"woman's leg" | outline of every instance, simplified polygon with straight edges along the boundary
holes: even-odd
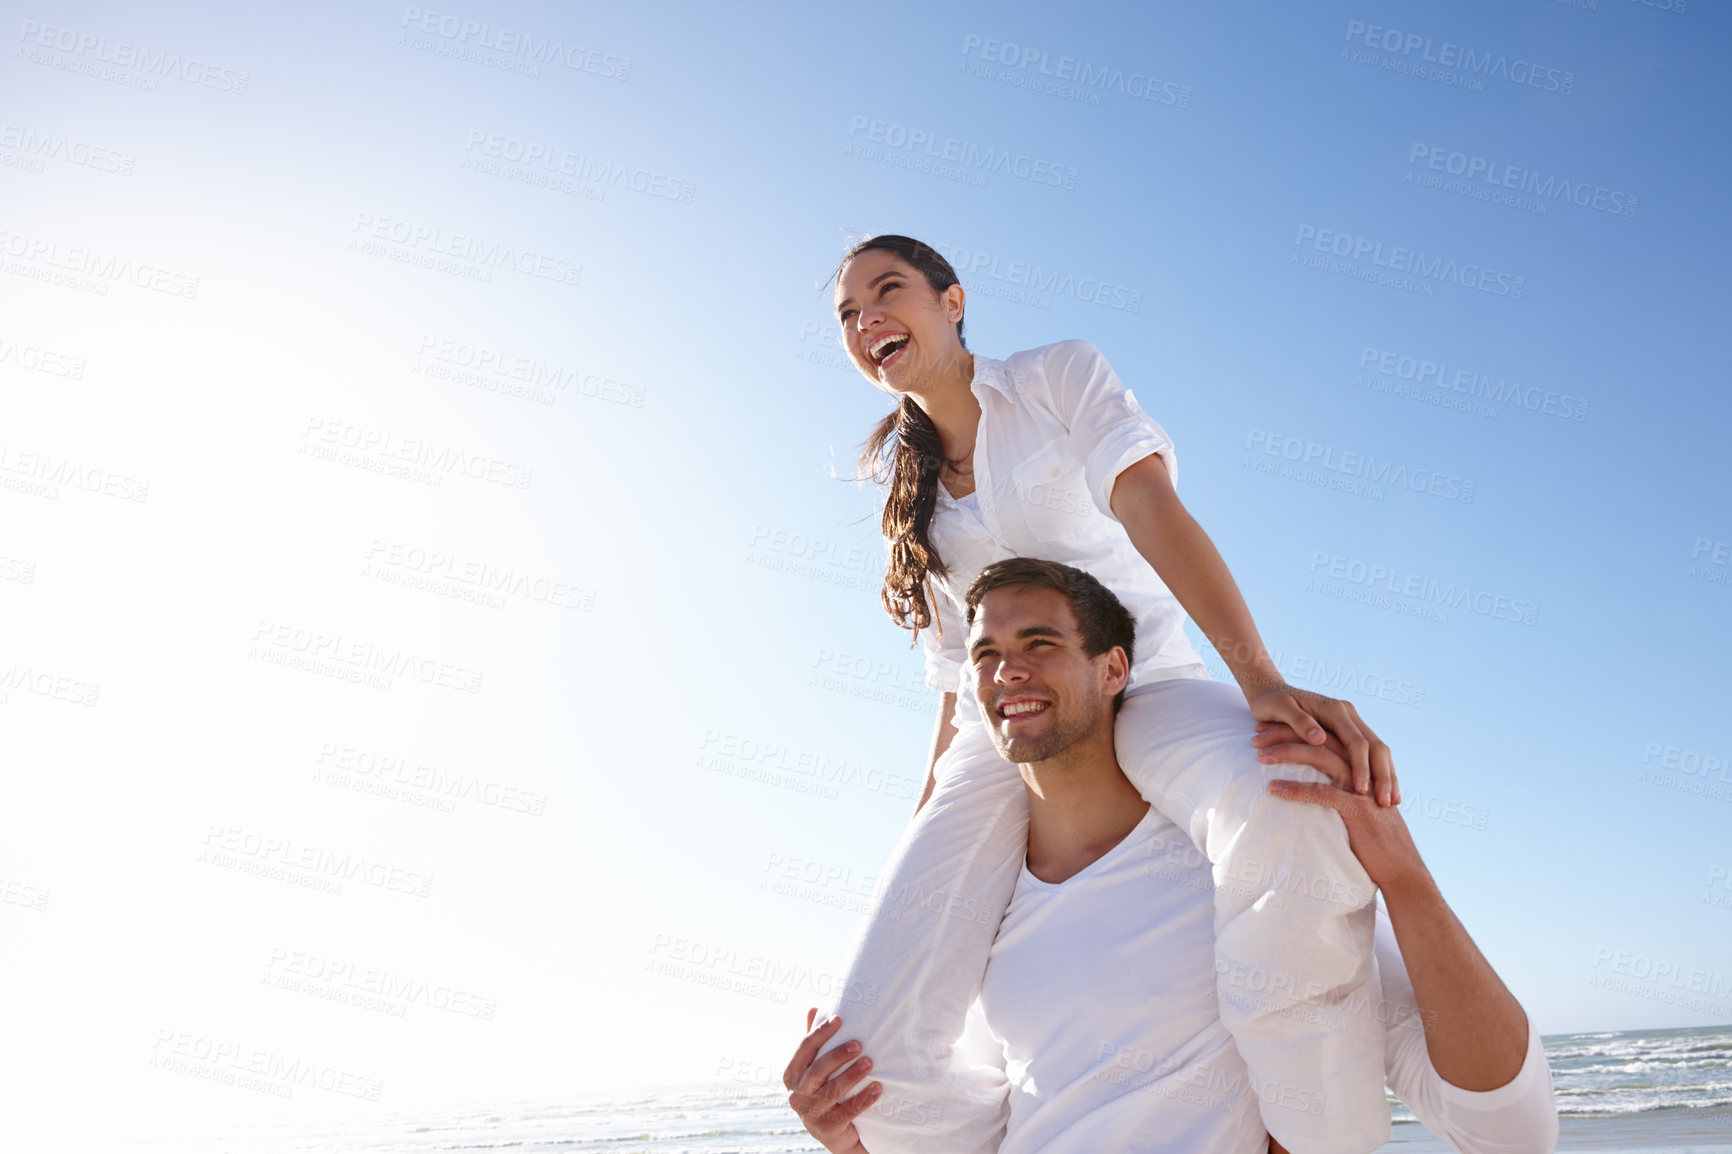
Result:
[[[1276,777],[1313,781],[1327,780],[1321,772],[1303,765],[1263,765],[1250,743],[1255,723],[1237,686],[1203,679],[1178,678],[1133,685],[1115,721],[1115,749],[1122,769],[1144,797],[1189,836],[1212,864],[1215,883],[1216,972],[1220,1014],[1247,1065],[1267,1130],[1295,1154],[1371,1151],[1389,1138],[1390,1116],[1384,1091],[1384,1028],[1376,1013],[1379,994],[1373,956],[1374,888],[1351,851],[1339,815],[1323,807],[1287,803],[1266,794],[1266,782]]]
[[[1007,1083],[1001,1069],[969,1066],[954,1044],[962,1034],[967,1011],[978,995],[990,950],[1013,891],[1026,851],[1027,799],[1018,769],[1001,758],[982,725],[965,723],[934,768],[935,792],[900,837],[879,880],[874,905],[857,930],[846,981],[831,1009],[845,1020],[834,1042],[857,1038],[874,1064],[868,1079],[883,1083],[882,1099],[855,1121],[864,1146],[874,1154],[916,1151],[938,1154],[974,1154],[996,1150],[1007,1116]]]

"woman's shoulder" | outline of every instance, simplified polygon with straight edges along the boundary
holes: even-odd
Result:
[[[1039,368],[1048,372],[1057,371],[1072,363],[1089,363],[1101,357],[1100,350],[1085,338],[1070,338],[1010,354],[1003,360],[1007,367],[1026,369]]]

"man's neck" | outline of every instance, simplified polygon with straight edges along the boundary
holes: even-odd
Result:
[[[1020,766],[1030,805],[1027,868],[1038,880],[1054,884],[1065,881],[1087,867],[1119,843],[1140,823],[1150,807],[1121,770],[1114,753],[1110,726],[1103,735],[1076,742],[1051,759]]]

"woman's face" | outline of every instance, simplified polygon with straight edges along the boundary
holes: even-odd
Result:
[[[934,292],[923,275],[895,254],[884,250],[867,250],[848,262],[837,282],[835,310],[843,345],[863,375],[892,394],[919,390],[937,368],[953,363],[966,353],[956,335],[955,322],[962,315],[964,295],[961,285],[951,285],[941,294]]]

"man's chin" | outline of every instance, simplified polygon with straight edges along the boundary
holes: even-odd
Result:
[[[995,730],[993,735],[995,745],[1002,758],[1013,764],[1027,764],[1044,760],[1049,754],[1047,747],[1049,743],[1026,737],[1014,737],[1006,738]]]

